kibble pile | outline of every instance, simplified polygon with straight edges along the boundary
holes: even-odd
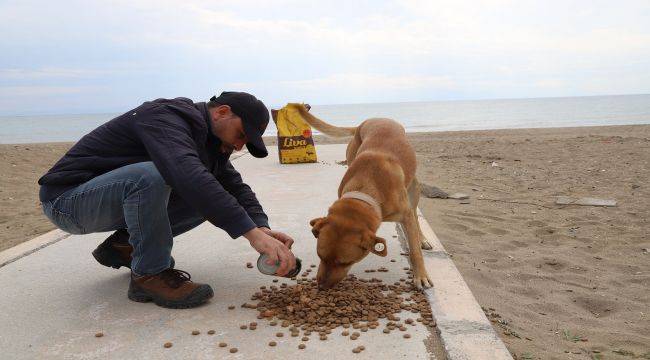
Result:
[[[409,339],[408,327],[417,326],[418,322],[429,327],[436,327],[426,296],[413,285],[413,277],[409,268],[404,268],[406,275],[393,284],[387,284],[377,278],[365,279],[350,275],[330,290],[318,290],[317,283],[314,277],[310,278],[311,269],[306,269],[299,278],[292,278],[291,286],[285,282],[279,285],[263,286],[250,299],[256,303],[244,303],[240,307],[257,310],[257,318],[267,320],[270,327],[281,325],[277,329],[288,328],[288,336],[297,337],[302,336],[298,349],[305,349],[311,333],[317,333],[320,340],[326,341],[335,329],[339,327],[343,328],[340,335],[347,337],[357,345],[351,351],[356,354],[366,349],[357,341],[362,333],[381,327],[380,319],[385,319],[382,331],[385,335],[399,329],[402,339]],[[239,325],[241,330],[256,330],[258,326],[257,322]],[[382,267],[375,270],[366,270],[365,273],[378,272],[389,272],[387,268]],[[275,338],[283,338],[286,333],[279,331],[275,333]],[[279,346],[277,341],[269,341],[267,346],[274,347]],[[164,348],[170,348],[173,344],[169,342],[164,344]],[[208,330],[207,335],[215,335],[215,330]],[[199,335],[201,331],[193,330],[191,335]],[[219,347],[227,347],[228,343],[220,342]],[[228,305],[228,310],[235,310],[235,305]],[[232,347],[229,352],[234,353],[239,349]],[[273,283],[277,283],[279,279],[273,279]],[[98,337],[104,334],[98,333]]]
[[[379,326],[378,319],[386,318],[397,328],[401,327],[400,318],[395,315],[403,310],[422,315],[416,319],[426,325],[431,325],[433,320],[428,303],[424,295],[413,287],[412,282],[404,280],[387,286],[381,279],[359,279],[351,275],[329,290],[318,290],[316,279],[298,279],[296,285],[264,286],[252,296],[251,300],[259,300],[256,304],[245,303],[241,306],[257,310],[259,319],[280,319],[283,327],[291,326],[306,331],[314,331],[321,332],[341,326],[346,327],[350,326],[371,328]],[[401,295],[408,293],[406,297]]]
[[[269,287],[263,286],[250,298],[257,303],[243,303],[242,308],[254,309],[258,312],[257,319],[267,319],[269,326],[276,326],[280,321],[280,326],[287,328],[291,337],[299,337],[302,330],[302,342],[298,349],[304,349],[311,333],[317,333],[320,340],[326,340],[335,328],[342,327],[341,336],[345,336],[352,340],[357,340],[362,333],[381,327],[379,319],[386,319],[382,333],[389,334],[395,330],[402,331],[402,339],[410,339],[407,326],[416,326],[418,322],[430,327],[436,326],[427,300],[424,294],[414,286],[410,269],[404,268],[408,277],[389,285],[377,278],[365,279],[350,275],[330,290],[318,290],[316,278],[309,278],[311,268],[301,274],[301,278],[292,278],[296,283],[292,285],[283,282],[280,286],[273,285]],[[361,345],[351,349],[354,354],[364,350],[365,346]],[[388,272],[385,267],[375,270],[366,270],[366,272]],[[403,312],[407,313],[403,321],[400,316]],[[278,332],[276,337],[282,337],[284,333]],[[349,328],[361,330],[350,332]],[[412,313],[413,318],[407,316]]]

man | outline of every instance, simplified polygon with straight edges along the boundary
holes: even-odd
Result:
[[[261,137],[269,121],[268,108],[252,95],[241,92],[224,92],[218,97],[212,97],[209,102],[194,103],[187,98],[159,99],[148,102],[100,126],[82,138],[38,182],[41,186],[40,197],[45,215],[62,230],[75,234],[117,230],[93,251],[93,256],[103,265],[116,268],[124,265],[132,270],[127,298],[140,302],[154,301],[157,305],[172,308],[186,308],[198,306],[214,296],[210,285],[192,282],[188,273],[174,268],[172,255],[173,237],[194,228],[206,220],[227,232],[232,238],[245,237],[257,252],[269,255],[269,263],[280,262],[276,275],[283,276],[295,267],[295,259],[290,249],[293,241],[288,235],[269,229],[268,219],[251,188],[245,184],[229,160],[231,153],[242,149],[245,144],[252,156],[260,158],[268,155]]]

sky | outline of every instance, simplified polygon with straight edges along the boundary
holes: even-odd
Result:
[[[149,99],[184,96],[200,102],[225,90],[249,91],[271,106],[294,102],[333,104],[569,96],[650,93],[650,1],[508,1],[432,1],[246,1],[165,1],[86,1],[0,1],[0,115],[124,112]]]

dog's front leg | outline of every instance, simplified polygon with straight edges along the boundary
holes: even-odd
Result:
[[[411,211],[408,211],[403,218],[402,224],[406,232],[409,249],[410,261],[412,265],[414,285],[419,289],[433,286],[433,284],[429,277],[424,264],[421,245],[419,230],[416,218]]]

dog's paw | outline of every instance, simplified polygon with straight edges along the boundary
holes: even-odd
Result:
[[[414,276],[414,284],[416,288],[420,290],[424,288],[428,288],[433,287],[433,283],[429,278],[429,277],[425,270],[424,272],[418,273]]]
[[[429,241],[425,239],[421,242],[421,248],[425,250],[432,250],[433,248],[433,247]]]

